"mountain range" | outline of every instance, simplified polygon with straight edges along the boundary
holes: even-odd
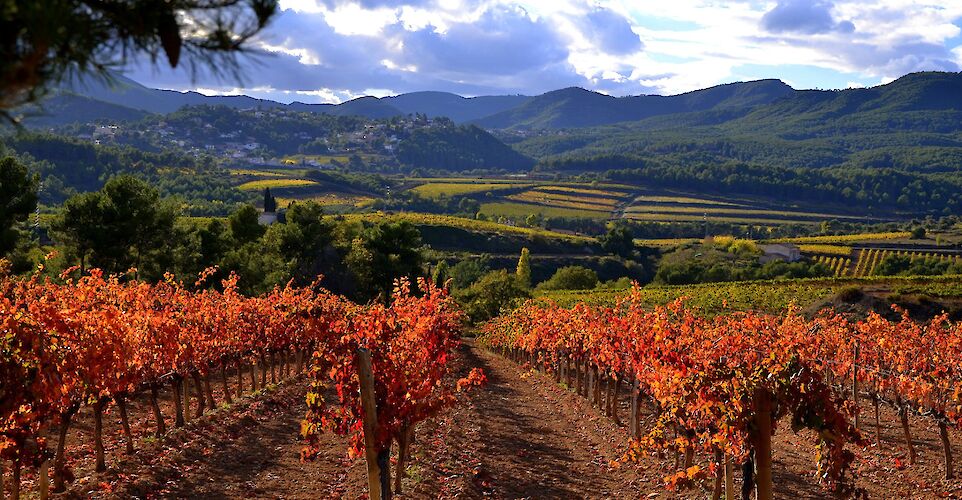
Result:
[[[44,126],[100,119],[116,120],[135,119],[147,113],[167,114],[184,106],[201,105],[221,105],[237,109],[286,107],[294,110],[344,116],[356,115],[374,119],[419,113],[432,117],[445,116],[458,123],[473,123],[489,129],[529,129],[583,127],[638,120],[654,116],[717,109],[751,107],[793,94],[792,88],[778,80],[765,80],[727,84],[673,96],[645,95],[618,98],[579,88],[567,88],[535,96],[514,95],[463,97],[452,93],[431,91],[415,92],[380,98],[367,96],[336,104],[283,103],[241,95],[209,96],[195,92],[181,92],[149,88],[125,77],[117,75],[109,82],[96,79],[74,80],[67,83],[45,102],[41,113],[31,110],[32,123]]]
[[[119,75],[110,83],[93,79],[70,81],[44,102],[42,115],[32,108],[28,122],[44,126],[99,119],[116,120],[136,119],[148,113],[166,114],[191,105],[220,105],[238,109],[258,107],[286,107],[294,110],[344,116],[357,115],[373,119],[419,113],[432,117],[445,116],[458,123],[472,123],[487,129],[519,130],[560,129],[596,127],[618,123],[641,122],[638,126],[660,128],[670,123],[677,125],[712,125],[737,120],[754,123],[757,129],[785,128],[787,123],[803,126],[807,129],[818,128],[817,123],[863,113],[910,113],[926,110],[962,110],[962,73],[927,72],[911,74],[879,87],[835,91],[795,90],[783,82],[772,79],[731,83],[671,96],[649,95],[615,97],[579,88],[566,88],[535,96],[514,95],[467,97],[445,92],[415,92],[380,98],[367,96],[336,104],[283,103],[241,95],[209,96],[200,93],[152,89]]]

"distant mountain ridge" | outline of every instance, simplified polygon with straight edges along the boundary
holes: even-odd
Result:
[[[281,108],[343,116],[354,115],[375,119],[419,113],[432,117],[445,116],[458,123],[471,123],[487,129],[514,130],[588,129],[622,123],[635,130],[706,126],[736,127],[742,132],[779,130],[787,138],[837,134],[839,129],[865,130],[865,117],[872,117],[873,126],[883,123],[905,128],[954,129],[946,114],[962,110],[962,73],[925,72],[906,75],[888,84],[870,88],[831,91],[795,90],[780,80],[771,79],[731,83],[671,96],[649,95],[615,97],[575,87],[552,91],[536,96],[517,95],[465,97],[445,92],[424,91],[380,98],[367,96],[336,104],[283,103],[246,96],[208,96],[199,93],[152,89],[119,75],[113,86],[94,80],[72,81],[46,101],[46,115],[32,117],[28,123],[46,126],[82,121],[136,119],[146,113],[166,114],[191,105],[221,105],[236,109],[259,107]],[[934,124],[934,118],[944,118]]]
[[[653,116],[702,110],[752,106],[766,103],[795,91],[779,80],[765,80],[728,84],[673,96],[645,95],[618,98],[579,88],[562,89],[537,96],[513,95],[466,97],[447,92],[421,91],[380,98],[368,96],[356,98],[339,104],[310,104],[299,102],[287,104],[243,95],[209,96],[200,93],[153,89],[119,75],[110,83],[93,79],[75,80],[66,84],[55,95],[58,111],[71,122],[85,117],[89,120],[114,119],[122,115],[117,107],[130,108],[129,115],[148,113],[168,114],[184,106],[201,105],[220,105],[238,109],[258,107],[281,108],[343,116],[354,115],[375,119],[419,113],[432,117],[445,116],[458,123],[473,123],[486,128],[555,128],[586,127],[641,119]],[[104,113],[98,113],[88,100],[105,102]],[[78,97],[76,104],[83,111],[71,109],[71,97]],[[59,121],[53,112],[42,123]]]
[[[779,80],[760,80],[758,81],[731,83],[671,96],[649,95],[614,97],[574,87],[549,92],[530,99],[519,106],[475,121],[479,126],[496,129],[527,128],[531,129],[562,128],[578,128],[641,120],[653,116],[740,107],[744,108],[770,103],[777,99],[791,95],[796,91]]]

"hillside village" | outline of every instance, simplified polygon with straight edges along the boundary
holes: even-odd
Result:
[[[149,145],[157,149],[171,148],[199,157],[204,155],[221,159],[237,165],[283,166],[293,164],[318,168],[329,168],[331,163],[308,156],[318,154],[349,157],[353,155],[378,156],[390,163],[396,162],[395,154],[401,141],[415,131],[422,129],[456,127],[453,122],[445,118],[432,118],[419,114],[376,120],[353,118],[324,117],[317,121],[315,114],[275,107],[254,107],[236,110],[219,109],[212,107],[200,107],[169,117],[154,117],[136,122],[106,122],[75,124],[58,130],[98,145],[123,144],[139,146]],[[298,129],[284,137],[284,143],[297,142],[299,147],[291,148],[272,141],[259,124],[284,121]],[[229,113],[233,119],[209,121],[209,114]],[[285,157],[297,153],[306,154],[293,162]]]

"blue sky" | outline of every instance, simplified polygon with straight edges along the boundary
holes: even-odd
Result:
[[[201,75],[193,78],[184,71],[140,65],[129,68],[130,77],[150,86],[215,94],[244,94],[287,102],[337,102],[363,95],[387,95],[420,90],[442,90],[464,95],[509,94],[536,94],[563,87],[578,86],[614,95],[675,94],[726,82],[776,77],[797,88],[839,88],[880,85],[910,72],[926,70],[960,71],[962,64],[962,0],[931,1],[921,0],[763,0],[614,0],[610,1],[548,0],[281,0],[281,14],[254,44],[261,54],[245,62],[244,81],[221,81]]]

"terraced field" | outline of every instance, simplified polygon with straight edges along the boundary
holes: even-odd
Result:
[[[501,190],[506,190],[522,188],[531,184],[527,183],[506,183],[484,182],[430,182],[413,187],[410,191],[416,193],[424,198],[435,199],[446,197],[460,196],[479,193],[494,192]]]
[[[446,215],[415,213],[400,213],[388,214],[380,212],[367,213],[347,214],[342,217],[348,220],[354,220],[376,222],[386,221],[397,222],[408,222],[417,226],[447,226],[477,232],[521,235],[564,240],[569,242],[580,243],[587,243],[594,242],[593,238],[537,228],[522,227],[498,223],[493,221],[486,221]]]
[[[277,179],[264,179],[246,182],[237,187],[238,189],[247,191],[256,190],[262,190],[266,188],[274,189],[311,186],[317,185],[316,181],[304,179],[283,178]]]
[[[366,196],[353,196],[344,194],[330,193],[324,194],[307,194],[301,197],[291,196],[275,197],[279,207],[286,207],[292,202],[296,202],[313,201],[325,207],[333,209],[338,208],[348,209],[353,208],[362,208],[370,204],[374,199]]]
[[[752,204],[727,200],[721,200],[680,195],[674,196],[655,194],[645,194],[635,198],[632,203],[625,211],[624,216],[629,219],[647,221],[701,221],[706,219],[717,222],[782,224],[789,223],[813,223],[828,219],[853,220],[861,220],[861,217],[829,213],[809,212],[787,209],[778,209],[756,206]]]
[[[510,202],[494,202],[481,204],[480,212],[489,217],[505,217],[517,220],[521,220],[529,215],[538,214],[547,217],[582,218],[587,219],[606,219],[611,216],[611,212],[607,210],[563,207],[557,206],[547,206],[530,203]]]
[[[770,240],[769,242],[776,243],[792,243],[800,245],[807,244],[826,244],[830,245],[841,244],[849,244],[858,242],[863,243],[884,241],[903,240],[911,237],[911,233],[906,231],[901,232],[865,233],[843,235],[813,236],[807,237],[783,238]]]

